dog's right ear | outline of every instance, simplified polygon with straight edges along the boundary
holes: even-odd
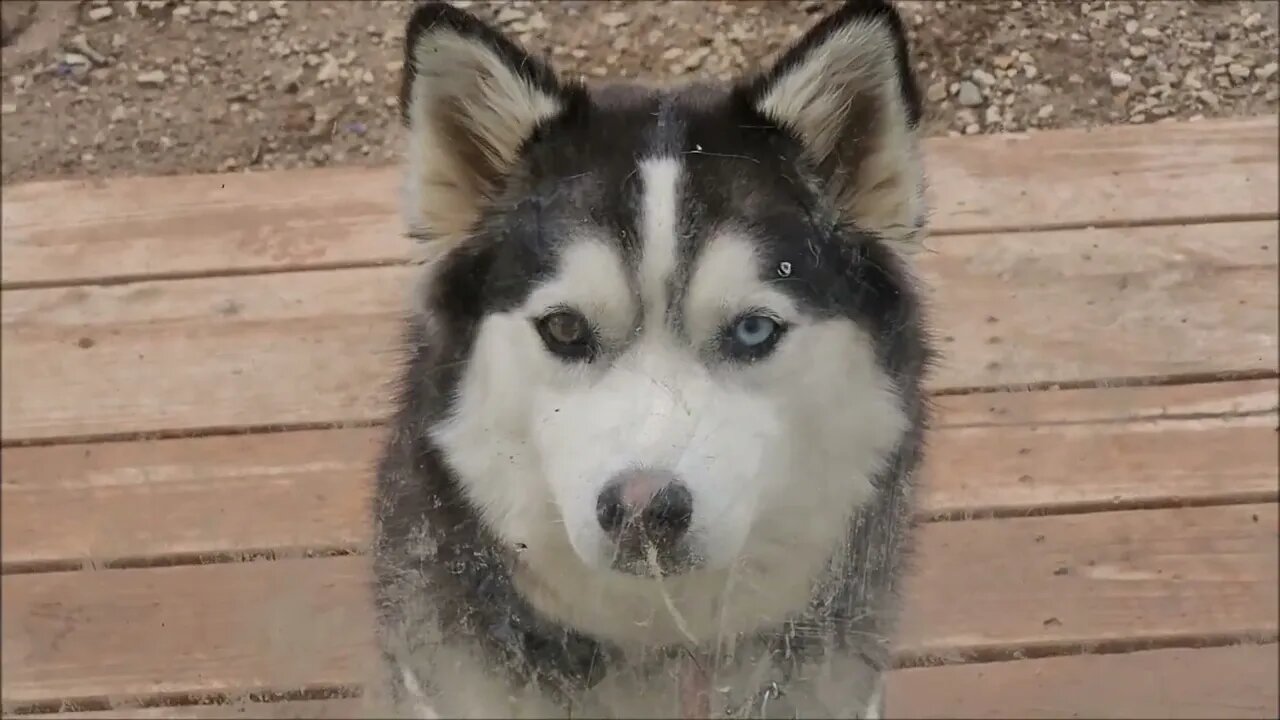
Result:
[[[406,197],[404,208],[410,236],[427,241],[457,239],[472,231],[485,203],[490,201],[503,176],[511,169],[523,147],[539,125],[563,113],[571,99],[572,89],[562,85],[547,65],[531,57],[504,36],[475,17],[444,2],[431,2],[418,5],[407,24],[400,104],[401,115],[408,132]]]

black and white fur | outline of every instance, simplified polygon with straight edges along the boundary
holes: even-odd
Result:
[[[470,14],[443,3],[419,5],[408,22],[402,104],[408,147],[404,205],[410,234],[430,250],[407,329],[401,393],[377,477],[375,558],[381,642],[393,701],[403,714],[454,716],[678,716],[680,672],[692,662],[709,674],[714,715],[877,717],[909,525],[911,476],[921,453],[927,410],[920,383],[931,355],[907,256],[922,243],[926,215],[916,133],[921,111],[901,21],[887,1],[848,2],[819,23],[770,69],[729,86],[591,88],[565,79]],[[692,502],[687,532],[670,553],[625,564],[597,513],[606,484],[637,469],[677,479]],[[573,357],[546,336],[545,318],[566,310],[590,329]],[[772,327],[768,348],[751,342]]]

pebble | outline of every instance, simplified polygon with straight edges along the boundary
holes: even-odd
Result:
[[[14,103],[4,103],[0,105],[0,114],[7,115],[15,113],[17,110],[17,105]]]
[[[153,70],[140,73],[135,77],[138,84],[144,87],[157,87],[162,85],[167,81],[167,76],[165,72],[161,70]]]
[[[1132,77],[1130,74],[1116,70],[1111,70],[1109,76],[1111,87],[1115,89],[1123,89],[1129,87],[1132,81]]]
[[[930,85],[926,92],[926,98],[931,102],[935,103],[940,102],[948,96],[947,87],[945,82],[937,82]]]
[[[972,82],[968,81],[964,81],[959,84],[957,95],[957,102],[964,107],[975,107],[983,104],[983,96],[981,90]]]
[[[100,6],[89,9],[87,14],[90,19],[96,21],[103,21],[113,16],[113,9],[109,6]]]
[[[972,71],[971,76],[974,81],[984,86],[990,87],[996,83],[996,78],[989,73],[979,68]]]
[[[607,27],[611,29],[616,29],[630,23],[632,18],[627,13],[621,12],[609,12],[600,16],[600,22]]]
[[[316,81],[322,83],[330,82],[338,77],[340,69],[339,63],[332,56],[328,56],[323,66],[321,66],[316,75]]]
[[[1254,71],[1254,75],[1260,80],[1267,80],[1274,76],[1280,68],[1280,64],[1276,62],[1271,62]]]

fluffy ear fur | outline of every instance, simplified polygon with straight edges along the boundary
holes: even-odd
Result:
[[[897,13],[888,0],[851,0],[813,28],[768,71],[743,88],[748,103],[763,116],[793,133],[805,147],[835,208],[846,221],[879,233],[906,251],[917,249],[924,221],[923,174],[915,136],[921,113],[920,95],[911,71],[905,30]]]
[[[440,1],[418,5],[407,24],[400,104],[402,119],[408,132],[406,197],[404,207],[410,235],[423,241],[456,241],[473,229],[485,202],[489,202],[537,127],[563,113],[571,95],[545,64],[531,57],[491,27],[466,12]]]

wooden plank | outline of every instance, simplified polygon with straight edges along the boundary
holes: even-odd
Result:
[[[384,415],[396,358],[397,318],[405,305],[410,269],[394,267],[5,292],[0,337],[0,415],[4,440],[60,439],[117,434],[373,421]],[[937,287],[931,299],[944,357],[931,382],[934,390],[1223,371],[1274,372],[1277,343],[1276,253],[1273,224],[1257,222],[1176,228],[1148,228],[984,236],[952,236],[924,261],[924,272]]]
[[[410,247],[398,211],[398,174],[392,169],[341,168],[226,174],[37,182],[3,188],[2,284],[97,282],[154,276],[198,275],[402,261]]]
[[[1273,644],[1194,649],[1174,649],[1111,655],[1087,655],[974,665],[904,669],[890,674],[886,700],[886,716],[908,718],[979,718],[1019,720],[1038,718],[1094,718],[1178,720],[1196,718],[1277,718],[1280,714],[1277,686],[1279,646]]]
[[[143,563],[156,558],[216,558],[268,552],[278,557],[362,546],[367,541],[368,509],[366,505],[381,435],[380,429],[351,429],[150,441],[5,449],[0,455],[3,493],[0,504],[0,534],[4,570],[92,566],[102,563]]]
[[[1277,225],[1271,222],[1216,225],[950,237],[938,240],[937,254],[922,263],[922,274],[932,291],[931,311],[942,342],[938,387],[1010,385],[1130,376],[1160,376],[1233,370],[1275,372],[1280,321],[1277,293]]]
[[[405,305],[408,268],[385,268],[275,275],[4,292],[0,375],[4,390],[0,403],[4,439],[65,437],[173,429],[230,428],[369,420],[383,416],[396,363],[397,316]]]
[[[1197,222],[1205,218],[1276,217],[1280,209],[1276,159],[1279,148],[1276,115],[1239,120],[1066,130],[1028,134],[1001,134],[972,138],[939,138],[929,147],[933,154],[926,158],[938,226],[946,233],[1090,225],[1128,225],[1149,222]]]
[[[1071,717],[1162,720],[1275,718],[1280,711],[1277,689],[1279,647],[1273,644],[1194,649],[1172,649],[1109,655],[1084,655],[987,664],[903,669],[889,674],[886,703],[888,717],[1022,720]],[[249,717],[279,720],[287,718],[370,718],[360,699],[335,700],[169,707],[11,716],[74,720],[125,720],[129,718],[218,718]]]
[[[2,584],[5,611],[0,617],[5,655],[2,696],[9,707],[63,701],[80,702],[116,698],[134,702],[138,697],[289,690],[319,686],[337,687],[367,681],[373,658],[370,629],[372,609],[366,560],[357,556],[319,560],[296,560],[145,569],[4,576]]]
[[[340,699],[270,702],[240,701],[212,704],[189,704],[139,708],[127,701],[112,703],[115,709],[79,711],[71,708],[53,713],[26,713],[4,715],[9,718],[88,720],[109,720],[158,719],[191,720],[201,719],[218,720],[247,717],[262,720],[350,720],[354,718],[380,718],[381,714],[372,714],[362,698],[342,698]]]
[[[901,657],[954,659],[1056,649],[1079,651],[1097,645],[1181,641],[1222,634],[1273,640],[1280,620],[1280,549],[1277,545],[1277,505],[1270,503],[1220,507],[1116,512],[922,525],[913,578],[905,591],[904,624],[897,639]]]
[[[405,257],[409,250],[398,219],[399,169],[343,169],[36,183],[4,187],[2,281],[5,286],[47,283],[66,284],[154,276],[215,274],[387,262]],[[960,138],[931,138],[924,141],[935,234],[1005,229],[1273,217],[1277,215],[1276,117],[1261,118]]]
[[[981,426],[1009,426],[1189,418],[1267,413],[1280,409],[1280,380],[1272,378],[1248,381],[1149,386],[1131,386],[1020,391],[938,396],[933,399],[936,415],[933,427],[938,428]]]
[[[1247,506],[1145,511],[925,525],[920,534],[918,569],[909,589],[900,654],[958,657],[977,651],[1085,647],[1099,642],[1196,641],[1200,638],[1275,634],[1277,623],[1277,517],[1275,504]],[[305,686],[348,686],[366,681],[372,655],[365,557],[338,558],[88,572],[9,575],[0,580],[5,605],[2,639],[7,652],[2,694],[13,707],[72,699],[293,689]]]
[[[925,518],[972,517],[1192,504],[1273,501],[1279,496],[1280,458],[1277,453],[1276,414],[1226,418],[1145,421],[1121,424],[956,428],[932,434],[919,495],[919,514]]]
[[[361,428],[163,440],[6,448],[0,452],[0,547],[5,571],[145,563],[159,559],[212,558],[267,552],[284,555],[364,546],[367,541],[367,500],[382,429]],[[978,516],[988,513],[1051,513],[1110,505],[1142,506],[1267,500],[1277,495],[1276,414],[1149,420],[1150,413],[1171,408],[1229,408],[1254,399],[1257,381],[1196,386],[1205,392],[1189,395],[1184,387],[1151,387],[1109,391],[1083,390],[1011,394],[1000,403],[1004,425],[947,427],[951,418],[981,418],[991,400],[985,395],[942,397],[938,429],[932,433],[918,499],[922,516]],[[1108,396],[1113,391],[1130,400],[1137,419],[1125,422]],[[1007,425],[1018,417],[1024,426]]]

